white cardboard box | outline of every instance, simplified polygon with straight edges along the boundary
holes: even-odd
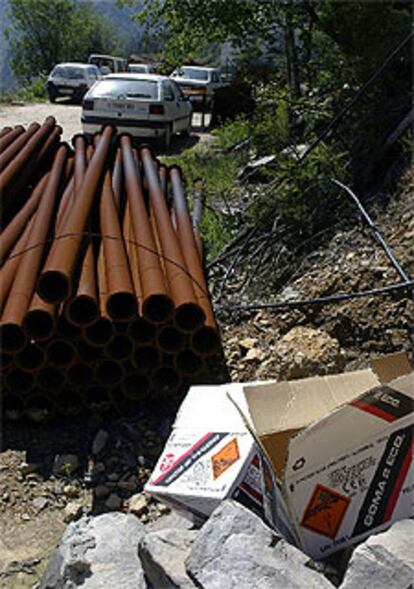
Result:
[[[208,516],[222,499],[232,497],[254,508],[284,537],[315,559],[320,559],[387,527],[394,521],[414,515],[414,471],[412,464],[414,374],[405,354],[397,354],[376,360],[370,369],[293,381],[192,387],[180,409],[170,438],[145,490],[172,506],[200,518]],[[250,505],[249,500],[256,496],[257,502]],[[246,500],[245,488],[251,491]],[[256,465],[260,458],[260,471]]]
[[[261,447],[264,466],[273,480],[266,493],[265,512],[269,523],[284,535],[285,518],[280,523],[280,505],[286,510],[291,534],[300,548],[315,559],[320,559],[339,549],[357,542],[373,533],[383,530],[394,521],[414,515],[414,470],[412,464],[413,428],[414,373],[405,354],[397,354],[376,360],[371,369],[294,381],[244,386],[245,400],[248,406],[250,429]]]
[[[162,454],[146,486],[145,490],[175,509],[196,520],[205,520],[224,498],[233,497],[263,517],[263,506],[261,472],[259,461],[259,451],[254,440],[246,428],[241,417],[227,397],[230,391],[243,410],[247,410],[244,400],[243,385],[237,384],[214,386],[195,386],[190,389],[179,410],[170,436]]]

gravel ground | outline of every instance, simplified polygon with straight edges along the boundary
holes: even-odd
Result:
[[[35,121],[42,123],[47,116],[54,116],[63,129],[62,139],[66,141],[70,141],[74,134],[82,132],[80,117],[81,115],[81,107],[66,101],[53,104],[47,102],[36,104],[6,106],[0,104],[0,114],[1,126],[13,126],[19,124],[26,127],[31,123]],[[211,137],[209,133],[200,133],[201,116],[198,112],[193,115],[193,125],[192,136],[188,137],[174,137],[173,144],[170,153],[175,153],[192,146],[199,141],[203,141],[207,140]],[[210,115],[206,115],[206,124],[209,125]]]

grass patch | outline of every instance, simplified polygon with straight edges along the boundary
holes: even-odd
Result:
[[[0,90],[0,103],[5,104],[11,104],[14,102],[20,102],[31,103],[46,102],[48,98],[46,88],[46,80],[43,78],[38,78],[27,85],[19,88],[7,91]]]

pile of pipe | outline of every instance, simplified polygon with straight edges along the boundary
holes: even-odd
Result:
[[[124,398],[140,403],[150,397],[176,395],[192,382],[200,382],[210,358],[220,350],[220,339],[211,306],[202,265],[202,245],[198,229],[188,211],[181,171],[177,166],[167,167],[159,163],[148,146],[135,148],[128,135],[116,137],[114,127],[106,126],[89,143],[83,135],[76,135],[72,141],[73,148],[59,139],[62,131],[51,116],[41,126],[35,123],[27,127],[4,128],[0,134],[0,187],[3,228],[0,239],[0,335],[2,342],[1,380],[4,415],[11,419],[27,416],[36,420],[46,419],[57,413],[71,416],[86,407],[93,411],[109,410]]]

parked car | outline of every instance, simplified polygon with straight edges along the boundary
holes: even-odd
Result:
[[[97,54],[91,54],[88,59],[88,63],[96,65],[100,70],[103,75],[108,75],[106,74],[125,72],[127,68],[127,61],[126,59],[113,56],[109,55]]]
[[[99,131],[104,124],[111,123],[115,125],[119,132],[127,132],[136,137],[143,138],[150,137],[159,138],[167,149],[170,145],[172,136],[177,132],[188,133],[191,126],[192,107],[190,102],[185,98],[177,85],[167,77],[153,74],[141,74],[126,73],[105,76],[102,80],[96,83],[84,97],[81,120],[84,132],[90,134]]]
[[[213,103],[215,91],[222,86],[219,70],[215,68],[194,66],[182,66],[173,71],[170,76],[180,87],[184,94],[188,94],[191,101],[197,103],[201,102],[205,100],[207,107],[211,107]],[[192,92],[197,90],[202,91],[199,93]],[[203,95],[203,89],[205,94],[205,99]]]
[[[47,82],[47,91],[51,103],[55,102],[56,98],[63,96],[70,97],[80,102],[87,91],[102,77],[98,68],[94,65],[79,63],[62,63],[55,66],[49,75]]]
[[[155,68],[152,64],[140,63],[129,63],[127,69],[128,72],[133,73],[155,73]]]

